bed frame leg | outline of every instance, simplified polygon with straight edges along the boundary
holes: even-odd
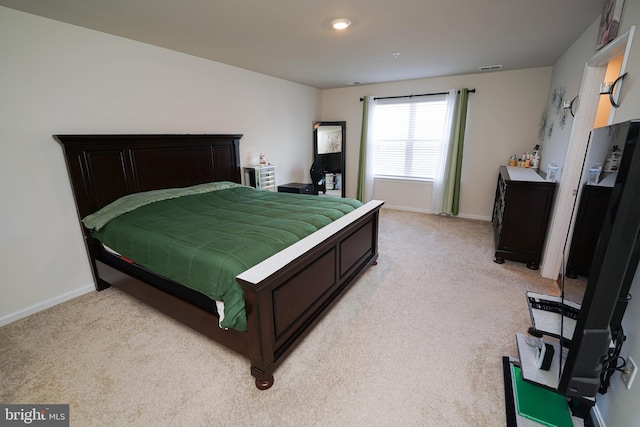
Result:
[[[97,291],[101,291],[109,288],[111,285],[107,282],[99,278],[96,281],[96,289]]]
[[[274,382],[274,378],[271,374],[268,378],[264,379],[260,379],[256,378],[255,383],[256,387],[261,390],[266,390],[270,388],[273,384]]]

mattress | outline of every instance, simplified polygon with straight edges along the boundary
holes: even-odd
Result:
[[[84,219],[83,223],[91,230],[91,235],[126,258],[156,274],[181,284],[223,303],[225,309],[221,314],[221,327],[246,331],[246,316],[243,293],[235,278],[239,274],[359,207],[361,203],[356,200],[262,191],[232,183],[214,183],[182,189],[172,189],[128,195]]]

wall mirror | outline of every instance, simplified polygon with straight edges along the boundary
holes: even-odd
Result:
[[[346,125],[346,121],[317,121],[313,123],[314,147],[314,169],[320,168],[320,172],[312,172],[312,179],[314,186],[314,194],[325,195],[340,197],[345,197],[345,145]]]

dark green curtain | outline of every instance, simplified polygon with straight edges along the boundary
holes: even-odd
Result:
[[[465,88],[458,91],[457,97],[456,108],[453,119],[452,146],[449,174],[446,184],[443,212],[447,214],[456,216],[459,212],[460,186],[462,167],[464,140],[466,125],[469,89]]]
[[[357,190],[356,198],[362,202],[365,203],[370,200],[372,193],[373,180],[371,175],[372,173],[369,159],[370,155],[369,151],[368,142],[370,130],[370,109],[372,100],[372,96],[365,96],[363,99],[363,110],[361,134],[358,171]]]

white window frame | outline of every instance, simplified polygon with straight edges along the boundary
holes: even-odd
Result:
[[[374,177],[378,179],[425,181],[430,182],[434,180],[445,133],[445,128],[447,105],[447,94],[438,94],[417,98],[408,98],[378,99],[375,104],[373,117]],[[404,145],[405,160],[400,157],[393,159],[393,143]],[[414,151],[421,148],[425,151],[423,161],[416,170]],[[428,117],[417,118],[417,113],[428,114]],[[392,127],[383,128],[385,122]],[[415,138],[418,133],[423,138]],[[388,168],[381,171],[381,167]]]

